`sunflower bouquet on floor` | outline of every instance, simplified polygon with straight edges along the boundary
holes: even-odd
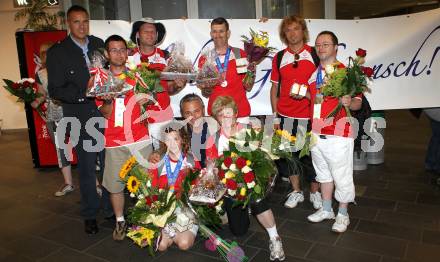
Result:
[[[340,98],[346,95],[353,97],[361,93],[369,91],[368,84],[369,80],[372,80],[372,76],[374,72],[372,68],[363,66],[367,52],[360,48],[356,52],[356,57],[354,58],[350,56],[348,66],[344,68],[340,67],[339,63],[328,65],[325,68],[325,77],[324,84],[321,89],[324,96],[329,96],[337,98]],[[327,118],[336,116],[343,106],[341,102],[330,112]],[[344,107],[348,117],[351,117],[351,113],[349,107]]]
[[[177,202],[176,195],[167,187],[153,184],[152,178],[145,168],[136,161],[135,157],[131,157],[123,166],[120,171],[119,175],[121,182],[125,183],[128,190],[132,198],[137,198],[137,202],[133,207],[129,209],[128,222],[133,225],[128,229],[127,236],[133,240],[137,244],[141,247],[147,247],[151,255],[154,255],[154,248],[156,240],[160,237],[162,229],[168,224],[176,220],[174,213],[177,206]]]

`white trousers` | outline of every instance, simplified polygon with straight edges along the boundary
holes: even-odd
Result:
[[[321,183],[334,182],[335,188],[335,199],[342,203],[354,202],[355,194],[355,190],[353,180],[353,158],[354,140],[355,139],[337,136],[328,136],[324,139],[318,136],[316,144],[311,149],[312,162],[317,175],[316,180]]]

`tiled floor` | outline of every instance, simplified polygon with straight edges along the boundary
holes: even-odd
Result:
[[[367,262],[410,261],[440,261],[440,190],[432,184],[432,176],[424,171],[423,165],[424,155],[430,131],[426,117],[416,121],[407,111],[392,111],[387,114],[386,145],[386,163],[379,166],[369,166],[367,171],[355,173],[355,180],[358,190],[357,205],[350,206],[351,223],[348,231],[342,235],[330,232],[331,222],[313,224],[306,222],[306,216],[312,213],[311,204],[306,201],[295,209],[289,210],[282,207],[282,198],[289,188],[281,181],[270,200],[276,217],[279,231],[283,239],[287,261],[363,261]],[[191,250],[184,252],[173,249],[154,258],[149,257],[146,250],[138,248],[128,240],[118,243],[114,242],[111,236],[112,224],[100,218],[100,232],[94,236],[87,236],[83,231],[83,224],[79,214],[79,190],[63,198],[54,198],[53,193],[62,182],[61,176],[56,169],[33,169],[26,132],[4,132],[0,139],[0,261],[180,261],[219,261],[217,254],[204,249],[201,238]],[[233,238],[226,227],[218,233],[224,238],[237,240],[244,249],[251,261],[268,261],[267,235],[252,218],[251,230],[243,237]]]

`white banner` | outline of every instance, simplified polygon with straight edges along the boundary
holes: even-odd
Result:
[[[338,59],[346,64],[349,56],[353,56],[358,47],[367,50],[366,65],[374,68],[374,80],[371,86],[371,92],[367,95],[373,110],[415,108],[422,107],[440,107],[440,8],[430,11],[408,15],[383,18],[360,20],[333,20],[313,19],[307,20],[310,36],[310,45],[314,45],[314,41],[318,33],[324,30],[333,31],[337,36],[341,45],[338,52]],[[181,41],[185,43],[186,55],[197,65],[197,60],[201,50],[206,45],[214,45],[210,42],[210,20],[202,19],[189,19],[185,20],[176,19],[172,20],[162,20],[167,30],[167,34],[161,48],[165,49],[174,42]],[[243,48],[240,35],[249,35],[249,29],[267,31],[270,37],[269,45],[280,50],[284,48],[279,38],[278,29],[281,19],[272,19],[264,23],[251,19],[229,19],[231,34],[229,43],[233,46]],[[256,84],[248,95],[252,109],[252,115],[264,115],[271,114],[271,109],[269,95],[270,86],[271,58],[266,58],[258,67]],[[118,34],[128,40],[131,32],[131,24],[125,21],[96,21],[91,21],[91,33],[105,40],[109,35]],[[172,97],[172,104],[175,115],[180,115],[178,106],[180,100],[185,94],[193,92],[201,95],[199,90],[194,86],[189,85],[178,94]]]

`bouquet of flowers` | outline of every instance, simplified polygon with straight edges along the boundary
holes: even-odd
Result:
[[[157,104],[156,98],[158,93],[164,91],[164,89],[160,82],[160,71],[156,70],[150,68],[150,63],[143,61],[137,65],[133,59],[133,57],[129,57],[127,63],[127,68],[126,77],[135,81],[135,86],[134,90],[136,94],[143,94],[148,97],[148,102],[142,106],[142,115],[140,120],[142,121],[146,119],[146,114],[145,114],[148,104]]]
[[[322,94],[325,96],[330,96],[340,98],[346,95],[354,96],[361,93],[368,91],[368,80],[371,80],[373,73],[373,68],[361,66],[365,63],[366,50],[359,48],[356,52],[356,58],[349,56],[349,65],[345,68],[338,68],[339,64],[329,65],[325,67],[325,83],[322,89]],[[342,104],[340,101],[337,107],[326,117],[333,117],[342,109]],[[348,107],[344,107],[348,117],[352,116]]]
[[[218,199],[216,202],[207,203],[199,201],[192,201],[191,197],[194,193],[195,188],[200,186],[199,185],[204,182],[199,181],[202,180],[204,176],[200,170],[195,169],[189,171],[185,178],[183,182],[183,191],[181,201],[185,203],[196,215],[199,224],[204,224],[216,228],[221,224],[221,220],[219,215],[223,213],[222,207],[223,201]],[[225,193],[223,192],[221,196]]]
[[[241,36],[244,43],[244,49],[247,54],[247,59],[250,64],[248,67],[245,78],[243,79],[243,83],[247,86],[253,84],[253,80],[255,72],[255,67],[267,54],[275,49],[271,47],[268,47],[269,40],[269,36],[267,32],[259,31],[261,32],[256,32],[250,28],[250,37],[243,35]]]
[[[203,236],[208,239],[205,242],[205,246],[208,250],[213,251],[217,250],[225,261],[232,262],[245,262],[249,260],[249,259],[245,254],[242,248],[235,241],[231,242],[226,241],[221,238],[210,229],[204,225],[200,225],[200,231]]]
[[[191,60],[185,56],[185,48],[183,42],[177,42],[172,45],[172,49],[170,53],[170,57],[168,60],[168,65],[161,74],[161,79],[172,80],[179,78],[184,78],[188,80],[194,80],[197,74],[194,72]]]
[[[221,238],[211,230],[208,226],[214,228],[218,228],[221,222],[220,216],[218,215],[225,211],[222,210],[223,201],[218,201],[217,204],[209,204],[190,201],[190,195],[196,185],[200,184],[200,180],[203,180],[205,175],[199,176],[201,175],[199,170],[191,170],[184,180],[183,185],[183,195],[182,199],[186,198],[188,208],[196,215],[199,226],[199,231],[203,237],[208,239],[205,242],[205,246],[208,250],[213,251],[217,250],[225,261],[234,262],[248,261],[248,259],[240,246],[235,241],[229,242]]]
[[[262,199],[272,187],[275,180],[276,168],[273,161],[274,157],[271,153],[262,146],[263,132],[250,129],[241,131],[229,140],[229,150],[223,152],[223,156],[216,161],[219,168],[218,176],[225,185],[227,189],[226,194],[235,200],[236,204],[245,206],[251,201],[256,201]],[[248,150],[242,148],[246,146]]]
[[[16,82],[6,79],[2,79],[6,85],[4,87],[9,93],[18,98],[16,102],[29,103],[33,102],[37,98],[42,96],[38,91],[37,87],[35,85],[35,80],[31,78],[24,78]],[[41,117],[45,118],[44,109],[41,103],[36,109]]]
[[[142,247],[148,247],[150,254],[154,254],[153,242],[160,237],[161,231],[166,225],[173,222],[177,219],[174,213],[177,206],[177,202],[176,195],[166,187],[162,187],[159,185],[154,185],[151,177],[143,166],[137,163],[135,157],[131,157],[123,166],[120,171],[119,176],[122,182],[125,183],[131,197],[137,198],[137,202],[129,211],[128,220],[133,226],[128,229],[127,236],[133,240],[137,244]]]
[[[217,56],[215,50],[211,49],[212,50],[205,50],[202,56],[205,60],[196,77],[196,82],[198,86],[202,88],[202,93],[205,95],[210,95],[213,87],[221,83],[222,79],[221,75],[218,70],[216,64],[215,60]]]

